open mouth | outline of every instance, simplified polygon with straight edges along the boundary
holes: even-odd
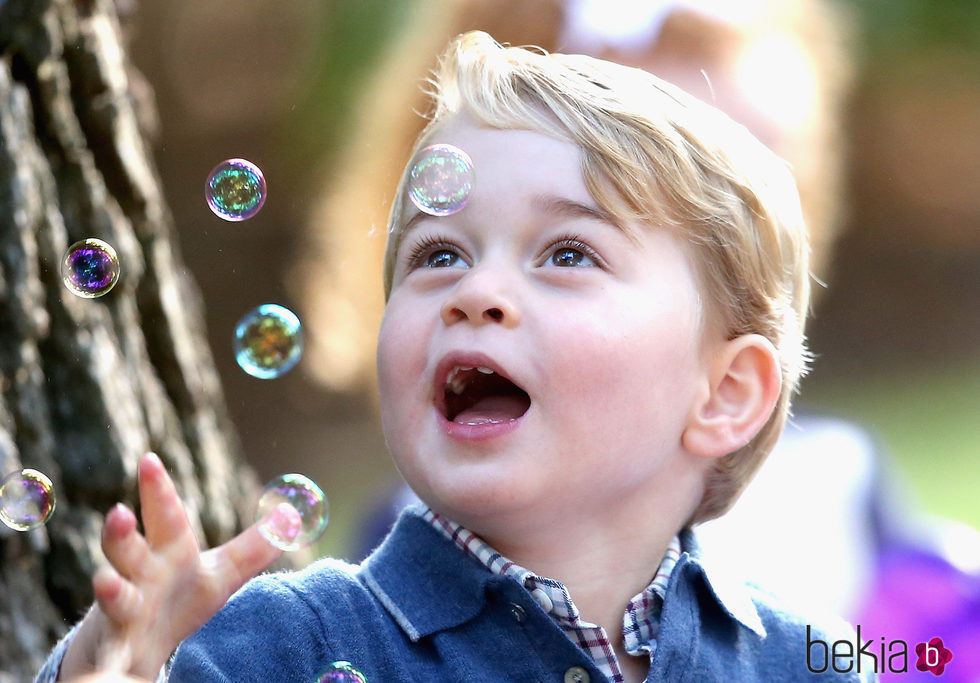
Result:
[[[508,379],[486,367],[455,366],[447,375],[441,408],[447,420],[458,423],[475,425],[497,423],[515,420],[523,416],[531,405],[530,397],[525,391]]]

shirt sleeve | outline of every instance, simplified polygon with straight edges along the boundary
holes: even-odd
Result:
[[[318,609],[305,597],[272,575],[265,575],[249,582],[204,626],[182,642],[155,679],[155,683],[170,681],[201,680],[235,682],[281,680],[309,680],[321,667],[323,656],[329,656],[329,649],[323,638],[324,631]],[[77,623],[55,646],[35,678],[34,683],[54,683],[58,681],[64,658],[78,628]]]
[[[210,620],[177,648],[169,673],[170,681],[205,680],[217,682],[238,683],[278,680],[312,680],[329,648],[324,640],[321,616],[311,604],[284,582],[267,575],[251,580]]]
[[[50,654],[35,678],[33,683],[55,683],[58,679],[62,662],[72,639],[78,627],[76,624],[63,638],[61,638]]]
[[[33,683],[56,683],[59,677],[61,666],[70,644],[78,628],[78,623],[69,630],[66,635],[59,640],[35,678]],[[169,662],[159,672],[154,683],[166,683],[172,657]]]

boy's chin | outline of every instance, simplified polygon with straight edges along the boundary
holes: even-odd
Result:
[[[504,520],[535,514],[541,502],[540,496],[534,496],[519,489],[515,491],[512,487],[497,487],[483,484],[477,485],[455,487],[449,491],[426,491],[418,495],[430,508],[448,518],[476,532],[478,528],[486,526],[495,526]]]

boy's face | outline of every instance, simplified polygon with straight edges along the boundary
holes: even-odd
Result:
[[[694,466],[680,443],[693,400],[704,385],[700,303],[694,273],[679,239],[662,228],[629,226],[636,242],[606,219],[588,192],[580,170],[580,151],[575,145],[531,131],[482,128],[460,115],[436,130],[427,144],[451,144],[470,154],[476,179],[468,204],[456,214],[437,217],[419,213],[409,201],[398,228],[408,225],[398,250],[393,283],[380,332],[378,354],[380,405],[385,438],[399,470],[422,499],[435,509],[478,531],[488,520],[534,514],[539,523],[569,515],[612,515],[668,485],[673,472]],[[455,377],[458,396],[446,383],[454,366],[474,366]]]

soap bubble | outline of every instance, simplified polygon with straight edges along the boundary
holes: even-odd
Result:
[[[330,667],[316,678],[315,683],[367,683],[365,676],[350,663],[346,661],[338,661],[331,664]]]
[[[407,186],[410,199],[422,211],[431,215],[442,216],[452,214],[462,209],[468,201],[474,184],[474,173],[472,161],[468,155],[459,148],[445,144],[439,144],[426,147],[417,154],[412,163]]]
[[[68,248],[62,261],[62,276],[65,286],[75,295],[85,298],[94,298],[102,296],[109,292],[118,281],[120,270],[119,260],[113,246],[97,238],[88,238],[75,243]]]
[[[217,216],[228,221],[242,221],[253,217],[261,208],[265,201],[267,189],[264,177],[260,169],[254,164],[244,159],[234,158],[218,164],[211,172],[207,181],[205,193],[208,205]]]
[[[259,531],[268,542],[277,548],[288,551],[299,549],[314,542],[323,534],[328,522],[328,502],[324,493],[312,480],[301,474],[292,473],[280,476],[269,482],[264,488],[259,500],[256,518],[260,522]],[[277,528],[269,519],[278,506],[284,503],[288,504],[299,514],[300,526],[299,531],[295,535],[283,533],[283,529]]]
[[[291,310],[276,304],[263,304],[246,314],[236,326],[233,343],[236,360],[241,368],[247,373],[259,379],[271,379],[283,375],[295,366],[300,359],[303,348],[303,338],[300,320]]]
[[[46,475],[34,469],[23,469],[23,470],[9,474],[0,481],[0,519],[11,529],[25,531],[41,526],[47,522],[54,510],[56,501],[52,483]]]

